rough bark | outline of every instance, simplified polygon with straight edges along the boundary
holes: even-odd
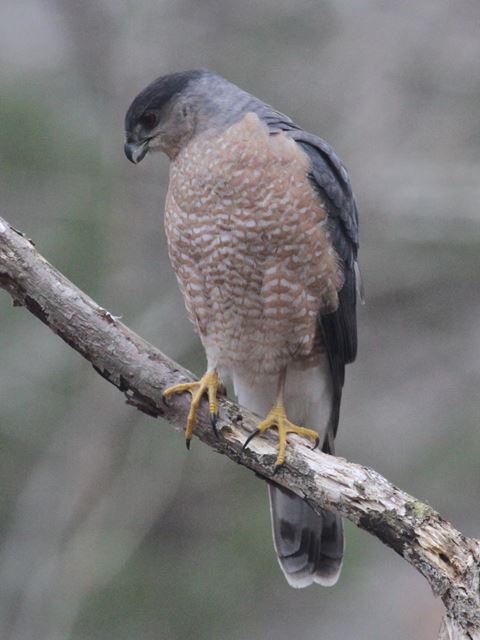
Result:
[[[260,475],[287,487],[305,499],[316,510],[326,507],[333,509],[376,537],[404,558],[426,578],[436,596],[440,596],[446,608],[439,639],[480,639],[480,541],[464,536],[428,505],[405,493],[372,469],[312,450],[293,435],[285,466],[273,476],[273,467],[276,455],[274,435],[254,439],[246,451],[242,451],[243,444],[258,422],[257,417],[225,398],[220,398],[219,438],[215,437],[209,422],[207,403],[202,404],[194,434],[203,442]],[[92,364],[93,368],[125,395],[127,402],[152,417],[162,416],[178,428],[183,428],[189,405],[188,394],[176,396],[166,403],[161,397],[164,387],[194,378],[191,374],[133,332],[64,277],[37,252],[31,241],[0,217],[0,286],[9,292],[16,306],[24,306]]]

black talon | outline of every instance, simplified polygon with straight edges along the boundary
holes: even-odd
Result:
[[[252,432],[245,442],[242,448],[242,451],[244,451],[253,438],[259,434],[260,433],[260,429],[257,429],[253,432]]]
[[[273,470],[273,475],[277,475],[276,474],[280,468],[281,469],[284,463],[280,463],[282,464],[275,464]]]
[[[186,446],[187,450],[190,450],[190,447],[191,439],[186,439]]]
[[[316,449],[319,445],[320,441],[320,437],[317,437],[312,448],[312,450]]]
[[[210,418],[212,427],[215,435],[218,440],[219,436],[217,428],[218,416],[219,418],[218,413],[210,413]]]

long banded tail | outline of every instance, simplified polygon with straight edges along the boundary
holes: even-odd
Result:
[[[305,501],[288,490],[270,483],[268,487],[270,502],[274,545],[280,566],[289,584],[298,589],[314,583],[329,587],[335,584],[340,574],[344,549],[343,525],[340,516],[324,509],[317,515]],[[333,453],[333,441],[337,423],[340,398],[333,390],[329,363],[326,357],[318,366],[307,369],[294,369],[287,371],[284,402],[289,420],[318,431],[326,452]],[[266,415],[273,405],[277,388],[277,377],[265,376],[253,382],[234,372],[233,379],[239,403],[262,416]]]

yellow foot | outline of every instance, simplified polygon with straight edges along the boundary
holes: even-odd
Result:
[[[293,433],[310,438],[314,443],[313,449],[317,447],[319,443],[319,436],[316,431],[295,425],[288,420],[282,403],[277,403],[268,414],[266,418],[259,424],[257,428],[248,438],[242,448],[245,449],[253,438],[272,427],[277,427],[279,438],[278,453],[274,469],[274,474],[284,464],[285,460],[287,437],[287,433]]]
[[[165,399],[176,393],[190,392],[192,396],[191,405],[187,419],[187,423],[185,432],[187,449],[189,449],[193,431],[196,420],[196,414],[203,395],[207,392],[208,396],[211,423],[216,436],[218,437],[218,433],[216,428],[218,417],[217,393],[222,385],[219,380],[217,372],[214,370],[207,372],[199,381],[175,385],[166,389],[163,394]]]

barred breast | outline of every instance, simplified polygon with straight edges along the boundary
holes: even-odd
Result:
[[[326,214],[319,197],[308,180],[309,160],[300,147],[283,133],[271,134],[255,114],[251,113],[224,131],[209,131],[193,139],[171,164],[165,219],[170,258],[181,288],[189,315],[204,344],[210,364],[220,367],[253,370],[263,373],[275,373],[293,359],[312,358],[322,347],[317,328],[318,314],[336,310],[343,275],[329,239]]]

